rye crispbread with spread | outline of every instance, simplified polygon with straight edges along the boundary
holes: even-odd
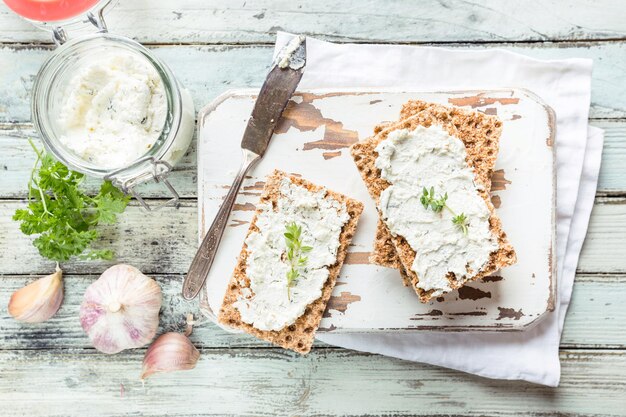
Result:
[[[397,252],[393,244],[391,234],[379,215],[376,232],[373,251],[368,259],[371,263],[394,269],[398,269],[405,286],[410,286],[411,282],[410,278],[399,259]],[[414,115],[419,112],[437,104],[420,101],[416,101],[412,100],[403,105],[400,114],[400,121]],[[395,122],[384,122],[374,127],[374,135],[378,134],[387,127],[392,126]]]
[[[379,215],[373,251],[369,258],[370,262],[379,265],[399,270],[405,286],[411,286],[410,278],[401,263],[391,239],[391,234]],[[437,104],[416,100],[411,100],[403,105],[400,114],[400,121],[412,116],[431,107],[438,106]],[[491,158],[487,161],[483,161],[480,168],[493,170],[497,158]],[[374,133],[378,134],[386,128],[392,126],[395,122],[386,122],[375,126]],[[488,175],[489,187],[491,187],[491,174]]]
[[[280,183],[283,178],[288,178],[295,184],[306,188],[310,191],[315,192],[322,190],[326,191],[326,198],[333,199],[345,204],[350,218],[343,227],[339,237],[340,245],[337,251],[336,263],[329,267],[329,276],[322,289],[322,296],[307,306],[304,314],[297,319],[294,323],[278,331],[266,331],[260,330],[241,320],[240,313],[233,305],[241,295],[243,288],[249,288],[250,281],[246,274],[248,251],[245,242],[239,256],[238,262],[229,284],[218,317],[219,322],[227,326],[240,329],[260,339],[265,340],[281,347],[305,354],[309,352],[314,341],[314,336],[319,325],[346,256],[349,244],[354,235],[359,217],[363,209],[362,203],[335,192],[331,191],[300,178],[275,170],[267,179],[259,203],[271,203],[275,206],[280,196]],[[256,224],[259,211],[257,210],[249,228],[247,236],[254,231],[258,231]]]
[[[380,177],[380,171],[374,166],[377,155],[375,149],[381,141],[385,140],[390,132],[401,129],[413,130],[418,126],[428,127],[434,124],[439,125],[450,134],[462,140],[466,147],[468,164],[474,171],[476,183],[481,185],[479,192],[491,214],[489,220],[491,232],[497,237],[499,248],[491,254],[490,261],[477,274],[463,282],[456,282],[452,275],[448,277],[452,289],[456,289],[468,282],[481,278],[516,262],[516,255],[503,230],[490,198],[491,176],[497,155],[502,124],[497,117],[453,107],[449,107],[420,101],[411,101],[404,105],[401,114],[402,119],[395,123],[389,123],[376,127],[374,136],[351,146],[351,153],[359,171],[373,199],[378,204],[381,192],[391,184]],[[417,287],[420,278],[411,269],[416,254],[403,237],[391,235],[384,223],[379,222],[372,261],[399,268],[404,275],[405,283],[409,281],[423,303],[430,301],[433,290],[425,291]],[[396,253],[396,258],[392,252],[393,248]]]

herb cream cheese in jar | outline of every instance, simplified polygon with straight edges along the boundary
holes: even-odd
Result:
[[[118,168],[127,166],[147,153],[154,145],[159,138],[165,125],[168,105],[164,86],[160,76],[153,66],[131,53],[124,51],[115,51],[104,56],[99,56],[79,69],[69,79],[62,97],[58,121],[60,132],[59,140],[61,144],[81,158],[103,168]]]
[[[101,0],[97,9],[67,22],[35,22],[39,26],[52,30],[54,40],[59,46],[46,61],[36,77],[32,93],[32,111],[33,121],[48,151],[73,170],[92,176],[110,180],[118,187],[136,197],[147,210],[151,209],[135,190],[136,185],[153,180],[164,183],[174,198],[165,204],[174,203],[178,200],[178,193],[167,180],[167,176],[189,147],[195,128],[195,111],[190,94],[177,80],[169,68],[149,50],[131,39],[108,33],[103,18],[103,10],[111,1]],[[63,27],[88,22],[98,28],[97,32],[69,39]]]

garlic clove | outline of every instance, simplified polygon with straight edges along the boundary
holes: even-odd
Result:
[[[143,368],[141,378],[143,380],[156,373],[169,372],[183,370],[189,370],[195,367],[200,355],[199,351],[195,348],[187,336],[174,332],[169,332],[158,337],[147,350],[143,362]]]
[[[38,323],[43,322],[54,316],[59,309],[63,299],[63,291],[62,272],[58,265],[55,273],[45,276],[18,290],[11,297],[8,306],[8,310],[9,314],[19,321],[30,323]]]
[[[79,314],[82,327],[89,337],[93,346],[103,353],[114,354],[126,349],[141,347],[150,342],[155,336],[159,320],[159,312],[162,301],[161,289],[155,281],[141,273],[138,269],[128,265],[119,264],[108,269],[86,290]]]

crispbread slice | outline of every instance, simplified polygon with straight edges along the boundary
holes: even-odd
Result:
[[[346,256],[349,244],[355,232],[358,219],[363,209],[363,205],[357,201],[335,192],[323,188],[303,179],[276,170],[266,179],[266,183],[259,203],[276,203],[280,194],[280,181],[287,176],[294,184],[305,187],[309,190],[315,192],[322,190],[326,190],[326,198],[330,198],[345,204],[350,218],[344,226],[340,235],[340,245],[337,252],[337,259],[335,264],[329,267],[329,277],[322,289],[322,296],[308,305],[303,315],[297,319],[295,323],[278,331],[262,331],[245,322],[241,321],[240,313],[233,305],[242,293],[242,289],[250,286],[250,282],[246,274],[248,250],[245,242],[239,256],[238,262],[225,295],[218,317],[219,322],[227,326],[241,329],[257,338],[265,340],[282,347],[304,354],[309,352],[313,343],[315,333],[319,325]],[[259,211],[257,211],[248,231],[248,235],[252,232],[258,230],[256,223]]]
[[[387,124],[375,130],[376,135],[352,146],[351,153],[371,195],[378,205],[381,192],[389,186],[388,182],[380,177],[380,171],[375,167],[376,153],[375,148],[381,141],[385,140],[390,132],[399,129],[414,129],[420,125],[427,127],[437,123],[450,134],[459,138],[464,142],[467,152],[467,162],[474,172],[476,182],[483,185],[480,194],[491,213],[489,221],[491,230],[498,239],[499,249],[491,254],[489,263],[469,281],[481,278],[516,262],[516,254],[501,227],[501,223],[490,200],[489,192],[491,184],[491,175],[497,154],[499,137],[501,132],[501,123],[497,117],[487,115],[462,109],[417,101],[411,101],[403,107],[403,115],[408,116],[394,124]],[[385,259],[393,263],[393,258],[388,255],[389,245],[378,241],[390,237],[404,271],[422,302],[429,302],[434,291],[424,291],[416,286],[420,278],[410,269],[416,255],[402,236],[392,236],[385,227],[377,232],[376,248],[384,252]],[[451,289],[459,288],[466,282],[460,283],[449,277]],[[413,113],[412,117],[407,115]]]
[[[410,279],[401,263],[392,241],[391,234],[379,215],[376,232],[376,238],[374,242],[373,252],[370,254],[369,261],[374,264],[399,270],[405,286],[410,286]],[[399,122],[433,106],[437,104],[421,101],[411,100],[403,105],[400,114]],[[374,126],[374,134],[376,135],[388,128],[393,126],[396,122],[384,122]]]
[[[405,286],[410,286],[410,280],[399,259],[391,239],[391,234],[380,217],[377,224],[376,239],[374,243],[374,250],[368,259],[371,263],[395,269],[399,269]],[[402,106],[399,122],[431,108],[438,106],[436,103],[430,103],[418,100],[411,100]],[[481,168],[493,171],[496,161],[495,157],[481,163]],[[374,133],[378,134],[387,128],[393,127],[394,123],[385,122],[375,126]],[[491,172],[488,179],[489,183],[484,185],[491,189]]]

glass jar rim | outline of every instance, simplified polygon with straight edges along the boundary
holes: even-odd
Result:
[[[50,127],[49,118],[45,108],[51,95],[60,87],[55,81],[55,76],[60,65],[80,48],[89,47],[92,53],[94,48],[106,46],[122,47],[132,52],[141,54],[154,68],[162,79],[168,101],[168,111],[164,128],[154,145],[148,152],[130,163],[126,166],[138,168],[136,163],[150,155],[158,160],[165,155],[173,143],[180,127],[182,116],[182,98],[179,85],[174,75],[169,68],[149,50],[139,43],[127,37],[102,32],[83,36],[71,39],[57,48],[41,67],[35,79],[32,91],[31,109],[34,126],[40,135],[46,149],[59,160],[72,169],[85,174],[97,177],[106,177],[113,173],[121,170],[126,167],[107,168],[100,167],[81,158],[69,150],[64,148]]]

